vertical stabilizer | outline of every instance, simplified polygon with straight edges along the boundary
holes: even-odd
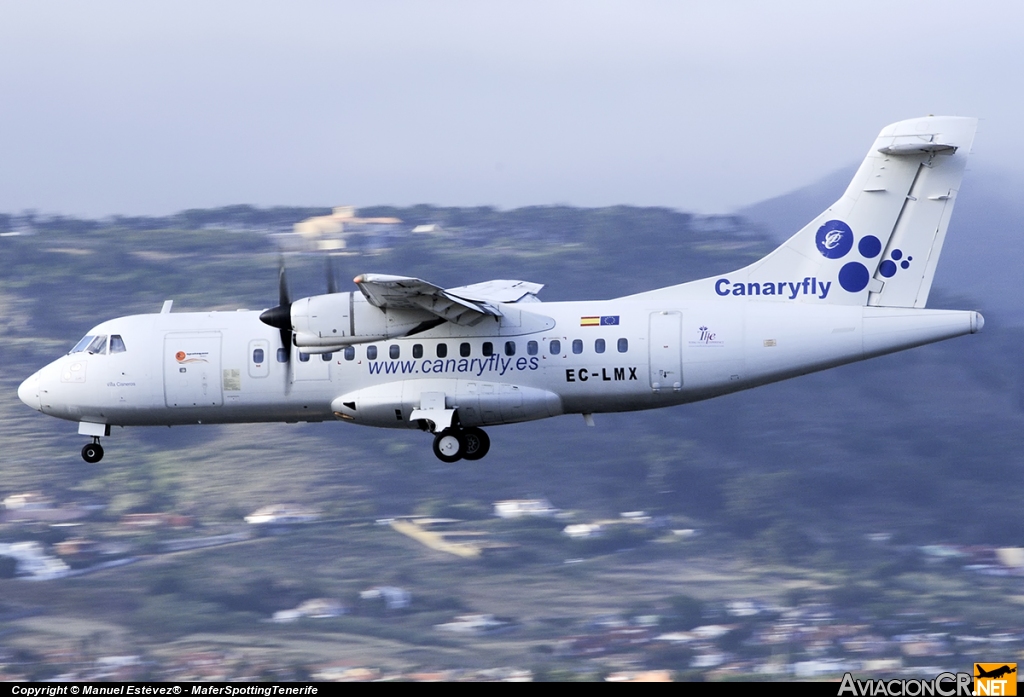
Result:
[[[775,296],[769,299],[834,304],[924,308],[977,125],[975,118],[951,117],[925,117],[898,122],[882,129],[843,196],[839,200],[768,256],[745,268],[713,281],[716,295]]]

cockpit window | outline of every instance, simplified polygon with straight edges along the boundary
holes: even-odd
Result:
[[[71,353],[76,353],[84,351],[89,344],[93,341],[94,337],[90,335],[87,335],[80,340],[70,352]]]
[[[110,339],[109,352],[112,354],[126,352],[126,348],[122,338],[120,335],[112,335]]]
[[[107,335],[100,335],[96,336],[90,335],[84,337],[69,353],[87,352],[91,354],[99,354],[106,353]],[[120,350],[124,352],[124,345],[122,341]],[[115,336],[120,342],[120,336]]]
[[[94,354],[106,354],[107,335],[101,335],[95,337],[93,340],[85,350],[87,353]]]

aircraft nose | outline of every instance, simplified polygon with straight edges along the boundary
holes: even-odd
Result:
[[[41,411],[41,401],[39,391],[39,373],[37,372],[21,383],[18,389],[18,395],[19,399],[34,410]]]

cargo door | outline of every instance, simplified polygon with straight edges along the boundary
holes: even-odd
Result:
[[[165,402],[168,407],[199,407],[220,406],[223,402],[221,380],[221,332],[202,332],[198,333],[170,333],[165,336],[164,353],[164,376]]]

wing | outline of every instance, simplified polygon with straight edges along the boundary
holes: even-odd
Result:
[[[474,326],[487,317],[499,317],[503,313],[497,305],[501,303],[537,302],[536,295],[544,285],[517,280],[494,280],[446,290],[417,278],[378,274],[363,274],[353,279],[370,303],[381,309],[414,309],[425,310],[445,320],[461,325]]]
[[[463,299],[484,302],[508,303],[529,302],[540,302],[537,295],[545,285],[518,280],[510,280],[498,279],[470,285],[447,289],[446,293]]]

